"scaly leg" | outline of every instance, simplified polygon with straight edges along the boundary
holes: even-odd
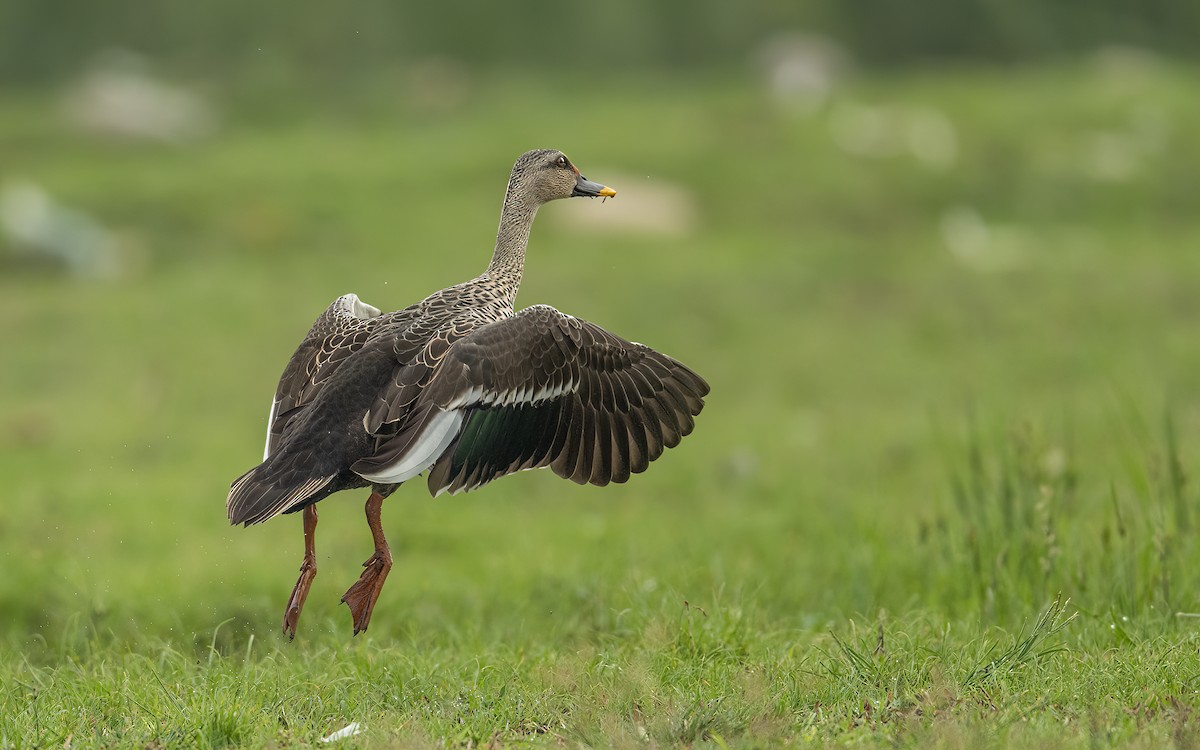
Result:
[[[283,631],[290,641],[294,639],[298,620],[317,570],[315,556],[315,530],[318,519],[315,503],[306,507],[303,512],[303,520],[305,551],[299,578],[294,588],[285,611],[283,622]]]
[[[380,524],[380,513],[384,497],[374,491],[366,503],[366,515],[375,546],[375,552],[363,565],[366,569],[358,580],[344,595],[341,601],[347,604],[350,608],[354,624],[354,636],[366,630],[375,604],[392,565],[392,556]]]

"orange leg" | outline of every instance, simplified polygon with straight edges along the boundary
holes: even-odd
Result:
[[[306,507],[303,512],[305,551],[299,578],[294,588],[285,611],[283,622],[283,631],[290,641],[294,639],[298,620],[317,570],[315,555],[315,530],[318,519],[316,505],[312,504]]]
[[[373,610],[387,576],[392,566],[392,557],[380,523],[380,513],[384,497],[374,491],[366,502],[366,515],[375,546],[375,552],[363,565],[366,569],[355,584],[344,595],[341,601],[347,604],[350,608],[354,624],[354,636],[367,629]]]

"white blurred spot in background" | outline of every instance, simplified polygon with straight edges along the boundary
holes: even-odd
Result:
[[[592,232],[618,232],[662,236],[685,237],[693,232],[697,222],[697,206],[692,193],[682,186],[660,179],[621,173],[589,166],[588,172],[604,176],[604,182],[619,192],[616,198],[607,199],[603,211],[588,203],[602,199],[580,199],[564,201],[565,206],[552,212],[555,221]]]
[[[101,54],[66,93],[63,103],[63,111],[70,122],[86,131],[103,136],[180,143],[192,141],[208,136],[216,130],[217,116],[214,107],[204,96],[190,89],[166,83],[153,76],[145,59],[126,50],[110,50]]]
[[[724,458],[723,470],[727,479],[737,482],[748,481],[760,473],[761,463],[758,451],[747,445],[740,445],[732,449]]]
[[[1106,82],[1120,86],[1140,86],[1147,80],[1159,75],[1163,67],[1163,62],[1160,55],[1150,50],[1126,45],[1107,45],[1097,50],[1092,56],[1090,62],[1092,70]]]
[[[894,119],[885,108],[865,105],[851,101],[838,103],[829,115],[828,125],[833,142],[845,152],[859,157],[889,157],[898,155],[902,149],[902,142]]]
[[[1015,226],[1005,226],[989,225],[975,208],[968,206],[956,206],[944,212],[939,223],[944,243],[954,258],[967,268],[982,272],[996,272],[1013,270],[1023,266],[1028,259],[1032,239],[1028,232]]]
[[[773,100],[778,104],[799,115],[811,115],[823,107],[845,75],[848,68],[848,55],[841,46],[827,38],[798,32],[778,35],[769,39],[758,48],[756,57]]]
[[[828,123],[830,134],[836,145],[847,153],[858,157],[883,158],[910,155],[923,165],[932,169],[945,169],[954,165],[958,155],[958,137],[956,128],[947,116],[936,108],[924,107],[872,106],[850,101],[837,104],[830,113]]]
[[[1140,167],[1140,156],[1133,144],[1124,134],[1111,132],[1095,132],[1085,142],[1084,162],[1087,173],[1094,179],[1113,182],[1124,181],[1135,175]]]
[[[923,107],[906,109],[904,116],[904,131],[909,152],[919,161],[928,166],[935,168],[946,168],[953,165],[958,155],[958,143],[957,132],[948,117],[938,110]]]
[[[73,275],[84,278],[109,279],[121,276],[126,269],[115,236],[95,219],[81,212],[61,205],[39,186],[29,182],[10,182],[0,188],[0,227],[8,243],[27,259],[63,267]]]
[[[1139,104],[1131,110],[1123,127],[1094,132],[1082,141],[1082,158],[1084,170],[1093,179],[1108,182],[1122,182],[1136,177],[1152,166],[1151,162],[1165,152],[1169,141],[1170,120],[1160,106],[1153,104]]]

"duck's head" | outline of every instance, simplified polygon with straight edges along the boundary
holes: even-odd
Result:
[[[523,197],[539,204],[557,199],[573,197],[613,197],[617,191],[586,179],[579,170],[561,151],[549,149],[527,151],[516,161],[511,176],[508,190],[510,195]]]

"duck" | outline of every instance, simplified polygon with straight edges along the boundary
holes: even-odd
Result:
[[[317,571],[315,544],[318,502],[340,491],[371,488],[364,509],[374,548],[361,575],[341,598],[351,612],[354,636],[366,630],[394,560],[381,524],[382,503],[405,482],[424,473],[430,495],[473,491],[504,475],[541,467],[575,483],[601,486],[628,481],[691,433],[711,388],[701,376],[674,358],[547,305],[514,308],[532,227],[540,206],[560,198],[614,198],[616,190],[587,179],[561,150],[538,149],[521,154],[510,172],[491,261],[480,276],[436,292],[407,307],[386,314],[350,293],[337,298],[315,321],[284,368],[270,406],[263,461],[232,482],[226,502],[229,523],[249,527],[283,514],[302,513],[304,553],[299,576],[284,611],[283,634],[291,641]]]

